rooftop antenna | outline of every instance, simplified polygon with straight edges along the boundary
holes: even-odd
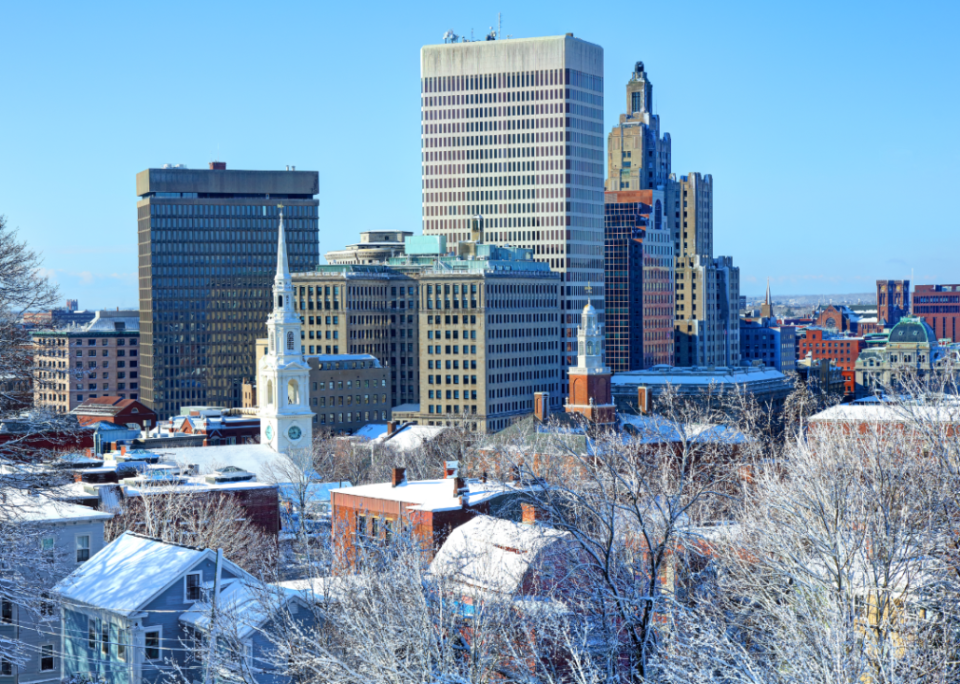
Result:
[[[502,32],[501,13],[498,12],[498,22],[497,39],[502,39]]]

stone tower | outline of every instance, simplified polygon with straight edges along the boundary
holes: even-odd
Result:
[[[268,351],[260,360],[258,370],[258,387],[261,391],[259,415],[261,423],[261,444],[268,445],[277,452],[288,453],[290,449],[311,448],[313,414],[309,408],[309,366],[302,353],[300,339],[300,320],[294,309],[294,293],[288,263],[282,208],[281,206],[278,243],[278,264],[273,286],[273,311],[267,320],[268,340]]]

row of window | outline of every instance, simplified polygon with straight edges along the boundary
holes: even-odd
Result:
[[[322,425],[333,425],[339,423],[350,423],[357,422],[362,420],[366,422],[387,419],[387,412],[383,411],[379,412],[379,419],[377,411],[370,412],[366,411],[364,412],[332,413],[328,414],[323,413],[314,415],[314,422],[318,422]]]

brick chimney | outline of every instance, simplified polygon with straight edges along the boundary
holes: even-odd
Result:
[[[459,477],[452,477],[453,485],[453,496],[458,497],[462,494],[462,490],[466,490],[466,484],[464,479]]]
[[[387,436],[391,436],[396,432],[397,426],[397,421],[389,421],[387,424]]]
[[[532,525],[536,524],[537,516],[536,508],[532,504],[526,503],[521,503],[521,512],[522,510],[521,522],[526,525]]]
[[[401,467],[394,467],[392,471],[392,476],[391,483],[392,487],[396,487],[401,484],[402,484],[405,479],[405,468]]]
[[[548,421],[550,412],[549,405],[549,392],[536,392],[534,395],[534,414],[539,421],[544,423]]]
[[[126,447],[127,446],[123,445],[120,447],[120,451],[122,456],[126,455]]]
[[[457,478],[459,474],[459,461],[445,461],[444,478]]]
[[[642,387],[638,387],[638,402],[637,407],[640,414],[645,415],[649,414],[649,397],[648,388],[640,386]]]
[[[209,163],[209,170],[226,170],[226,163],[224,162],[215,161]]]

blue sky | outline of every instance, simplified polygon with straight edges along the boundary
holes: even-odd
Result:
[[[0,210],[43,255],[64,296],[77,297],[82,307],[137,307],[135,173],[170,162],[197,168],[218,157],[232,168],[319,170],[321,253],[354,241],[359,231],[385,228],[419,230],[419,47],[440,41],[445,30],[480,37],[502,11],[504,33],[518,37],[572,33],[605,48],[607,129],[615,123],[624,103],[623,87],[636,60],[645,61],[664,130],[673,135],[674,171],[714,174],[716,254],[732,254],[740,267],[743,294],[760,294],[769,275],[776,293],[872,292],[876,278],[914,277],[916,282],[960,282],[958,212],[951,209],[960,179],[960,126],[955,29],[960,19],[960,2],[642,3],[533,2],[504,4],[456,3],[195,2],[152,3],[4,3],[0,18],[5,29],[0,51]]]

